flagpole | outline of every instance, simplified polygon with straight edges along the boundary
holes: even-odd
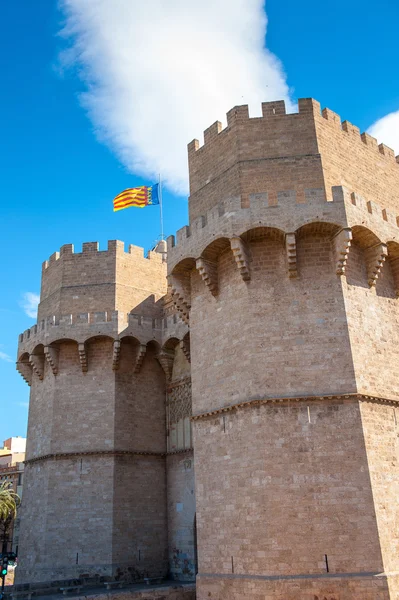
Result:
[[[161,175],[159,172],[159,182],[158,180],[159,186],[159,194],[160,214],[160,218],[161,236],[161,240],[165,239],[164,238],[163,218],[163,214],[162,195],[162,188]]]

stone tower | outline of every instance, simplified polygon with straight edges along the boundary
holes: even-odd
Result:
[[[399,254],[399,164],[392,151],[310,99],[302,99],[297,114],[285,114],[284,102],[263,103],[263,117],[250,119],[246,105],[228,112],[225,130],[218,122],[205,131],[203,147],[196,140],[189,145],[190,191],[190,224],[163,243],[145,259],[142,249],[109,241],[108,251],[99,251],[97,243],[86,243],[79,254],[68,244],[44,263],[38,323],[19,337],[18,369],[31,386],[26,473],[17,579],[20,584],[67,580],[122,579],[133,581],[159,575],[188,580],[195,578],[198,539],[198,600],[399,600],[398,430]],[[193,444],[195,448],[195,495]]]
[[[19,550],[17,584],[37,584],[74,580],[122,579],[132,581],[169,574],[175,578],[193,580],[195,576],[194,524],[195,510],[191,433],[191,394],[188,328],[176,315],[166,291],[166,245],[163,241],[144,259],[143,249],[131,245],[126,253],[122,242],[111,241],[107,251],[99,251],[98,243],[84,243],[81,253],[75,253],[71,245],[64,246],[43,265],[41,296],[37,325],[20,335],[17,367],[31,387],[25,486]]]
[[[225,130],[218,121],[204,132],[204,146],[196,140],[189,145],[190,193],[190,224],[168,239],[168,274],[174,302],[182,318],[190,324],[198,547],[197,600],[285,599],[292,600],[399,599],[398,425],[399,377],[399,164],[392,151],[338,116],[311,99],[301,99],[298,113],[286,115],[283,102],[264,103],[261,118],[249,118],[247,105],[230,110]]]

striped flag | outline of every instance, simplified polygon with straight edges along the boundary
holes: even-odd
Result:
[[[159,185],[158,183],[151,186],[142,186],[133,188],[129,188],[123,191],[114,198],[113,205],[114,212],[130,207],[137,207],[142,208],[149,205],[155,205],[159,204]]]

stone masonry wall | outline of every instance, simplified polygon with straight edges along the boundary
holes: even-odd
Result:
[[[24,512],[21,524],[19,552],[20,562],[17,577],[17,583],[47,582],[52,580],[74,578],[82,574],[112,576],[112,528],[106,525],[112,522],[113,471],[113,457],[80,457],[68,459],[43,461],[27,465],[24,489]],[[97,502],[101,493],[102,503]]]
[[[326,188],[329,192],[332,186],[342,185],[374,202],[394,211],[399,217],[399,161],[395,156],[393,150],[378,142],[375,138],[365,133],[361,135],[359,128],[346,121],[341,123],[341,117],[329,109],[325,109],[321,112],[319,103],[313,100],[315,122],[318,148],[322,158],[323,172]]]
[[[165,264],[160,253],[153,252],[145,259],[142,250],[130,245],[128,253],[121,242],[110,242],[107,251],[99,252],[97,243],[84,244],[82,253],[74,254],[72,245],[64,246],[59,257],[56,253],[43,268],[42,292],[38,325],[20,336],[19,367],[31,386],[26,483],[20,540],[20,561],[16,583],[49,581],[80,577],[103,576],[131,581],[141,578],[167,574],[165,373],[160,363],[162,333],[168,324],[161,319],[162,313],[159,300],[166,292]],[[37,486],[41,486],[40,500],[46,516],[42,520],[36,500]],[[31,540],[30,525],[36,518],[39,524],[34,530],[35,540]]]
[[[195,588],[195,584],[179,584],[176,583],[159,586],[152,586],[148,589],[118,589],[107,592],[106,591],[98,592],[84,592],[74,598],[77,600],[162,600],[195,600],[196,596]]]
[[[361,415],[364,433],[370,477],[371,481],[384,569],[386,573],[399,573],[399,509],[397,500],[399,493],[399,477],[397,471],[399,443],[399,414],[398,407],[394,405],[369,402],[361,402]],[[399,578],[393,578],[391,583],[397,593],[392,598],[399,598],[399,587],[394,587],[399,582]]]
[[[286,273],[284,248],[280,240],[272,239],[267,231],[249,243],[252,258],[251,269],[251,281],[244,283],[237,268],[231,251],[227,250],[218,257],[219,291],[217,298],[213,297],[197,273],[192,273],[192,307],[191,314],[193,413],[197,414],[254,398],[345,393],[356,391],[353,367],[349,359],[350,350],[341,285],[335,273],[329,239],[319,235],[309,235],[299,238],[297,246],[299,279],[289,279]],[[213,339],[216,331],[218,335],[216,346]]]
[[[155,357],[155,351],[153,347],[148,348],[139,373],[132,373],[132,367],[137,349],[136,344],[131,343],[129,338],[122,339],[119,370],[115,371],[115,404],[113,408],[115,446],[122,450],[136,450],[144,452],[164,453],[166,449],[165,410],[165,377],[161,366]]]
[[[50,315],[76,314],[90,312],[120,310],[126,313],[134,308],[136,312],[152,316],[159,316],[160,310],[154,307],[154,303],[166,293],[166,265],[162,260],[162,253],[150,252],[148,258],[144,258],[143,249],[132,245],[129,246],[128,253],[124,249],[124,243],[119,241],[108,241],[108,250],[100,252],[98,242],[83,243],[82,253],[74,253],[73,245],[69,244],[62,247],[59,253],[55,253],[43,264],[41,292],[41,302],[39,306],[38,321]]]
[[[192,431],[190,419],[192,414],[191,385],[189,355],[183,352],[182,345],[179,343],[174,346],[173,366],[167,390],[167,431],[168,437],[167,476],[168,541],[169,574],[172,579],[183,581],[195,581],[197,569],[195,512],[196,514],[195,491],[194,458],[192,448]],[[168,344],[175,344],[177,340],[169,340]]]
[[[46,385],[48,379],[55,381],[55,390],[52,413],[51,452],[74,452],[108,450],[114,449],[115,388],[114,377],[112,370],[112,340],[108,338],[93,338],[87,345],[87,357],[89,368],[87,373],[83,373],[79,360],[77,344],[68,342],[59,344],[59,362],[58,373],[56,377],[50,372],[46,373],[40,385]],[[27,453],[27,460],[36,456]],[[36,404],[36,399],[32,397],[32,404]],[[40,389],[36,395],[40,396]]]
[[[160,300],[167,292],[166,280],[166,263],[162,261],[162,254],[153,251],[149,252],[149,258],[144,258],[143,249],[135,246],[129,246],[130,252],[124,252],[123,243],[120,242],[121,246],[116,259],[116,298],[115,305],[118,311],[130,312],[134,306],[134,313],[143,314],[153,317],[162,317],[162,305]]]
[[[190,193],[190,223],[168,239],[169,291],[166,287],[164,254],[152,252],[145,259],[141,249],[111,240],[106,251],[99,251],[96,242],[84,244],[79,254],[68,244],[44,263],[38,325],[20,336],[18,370],[32,386],[18,583],[98,575],[131,581],[147,576],[167,575],[190,580],[196,574],[198,537],[198,600],[297,600],[399,600],[397,508],[397,412],[392,402],[398,400],[399,244],[399,164],[392,151],[374,140],[311,99],[301,99],[297,114],[286,115],[283,102],[264,103],[262,118],[249,119],[247,106],[234,107],[228,114],[225,130],[217,122],[205,131],[202,149],[196,140],[189,145]],[[192,430],[195,449],[195,493]]]
[[[346,276],[343,280],[343,285],[352,352],[358,391],[368,395],[375,395],[389,399],[399,399],[399,374],[394,365],[399,363],[399,304],[394,283],[390,261],[386,259],[375,286],[369,288],[365,252],[356,240],[351,246],[346,269]]]
[[[167,540],[166,499],[166,480],[165,457],[152,456],[125,457],[121,456],[115,459],[114,483],[113,492],[113,522],[107,526],[112,529],[112,549],[113,574],[116,579],[128,581],[141,580],[145,577],[166,577],[168,570]]]
[[[240,600],[250,598],[261,600],[344,600],[352,599],[361,600],[397,600],[399,596],[390,594],[391,586],[397,586],[397,577],[391,578],[375,575],[366,575],[362,576],[342,577],[331,576],[294,578],[289,580],[279,579],[269,579],[265,578],[255,581],[251,578],[241,577],[211,578],[204,575],[197,578],[197,600]]]
[[[195,519],[196,511],[194,469],[194,457],[192,451],[181,454],[175,454],[167,457],[167,468],[168,502],[169,562],[169,573],[172,579],[183,581],[195,581],[197,569],[196,558],[196,542]]]
[[[288,401],[235,410],[224,415],[195,421],[196,481],[200,587],[199,599],[204,600],[209,594],[218,600],[243,597],[243,577],[248,580],[253,597],[277,598],[312,598],[310,591],[327,588],[316,579],[327,574],[326,555],[330,574],[348,574],[348,587],[356,589],[356,580],[361,581],[355,595],[342,595],[342,599],[364,597],[358,594],[365,584],[360,580],[368,573],[378,574],[384,570],[381,553],[360,408],[357,400],[343,401]],[[340,598],[340,587],[330,580],[331,598]],[[316,583],[301,583],[299,579],[307,574]],[[293,594],[292,589],[304,591],[299,597]],[[213,592],[221,587],[218,579],[222,580],[223,591]],[[280,578],[277,585],[272,579]]]
[[[396,212],[395,218],[399,217],[399,197],[397,192],[399,181],[399,162],[391,149],[365,133],[361,134],[359,129],[347,121],[341,122],[340,116],[327,108],[322,111],[318,102],[310,98],[298,100],[298,113],[285,115],[284,102],[271,102],[262,104],[263,118],[249,118],[248,106],[236,106],[227,113],[227,127],[223,129],[219,122],[214,123],[204,133],[204,144],[201,148],[197,139],[188,145],[190,181],[190,222],[206,212],[219,202],[238,195],[245,207],[248,201],[248,195],[268,191],[270,205],[277,203],[277,191],[297,189],[299,202],[303,202],[305,189],[323,187],[331,201],[331,187],[342,185],[376,203]]]
[[[237,106],[227,113],[227,127],[221,131],[221,123],[215,123],[204,132],[204,145],[200,148],[196,139],[188,147],[190,181],[190,197],[189,206],[190,222],[219,202],[229,197],[240,196],[244,204],[248,201],[248,194],[270,191],[270,205],[277,203],[277,191],[297,189],[302,202],[304,198],[305,188],[319,188],[323,186],[323,176],[310,100],[302,99],[299,103],[299,113],[286,115],[283,101],[262,104],[264,117],[249,119],[248,106]]]
[[[205,131],[203,148],[195,141],[189,145],[190,193],[190,224],[168,240],[170,285],[177,308],[190,323],[199,558],[198,597],[229,600],[243,597],[322,600],[397,598],[396,563],[396,433],[389,403],[397,399],[398,379],[394,366],[397,362],[399,274],[398,215],[399,164],[390,150],[346,122],[341,125],[337,116],[311,99],[300,100],[298,115],[285,115],[283,103],[266,103],[262,118],[249,119],[247,107],[236,107],[230,111],[224,131],[217,122]],[[362,394],[387,398],[368,404]]]

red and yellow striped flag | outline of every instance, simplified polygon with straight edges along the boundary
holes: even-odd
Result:
[[[152,186],[142,186],[133,188],[129,188],[123,191],[114,198],[113,202],[114,212],[129,207],[137,207],[141,208],[150,205],[159,204],[158,185],[157,183]]]
[[[147,199],[148,195],[147,190],[147,186],[141,186],[134,188],[129,188],[125,190],[116,196],[113,201],[114,211],[117,211],[131,206],[138,207],[145,207],[147,204]]]

